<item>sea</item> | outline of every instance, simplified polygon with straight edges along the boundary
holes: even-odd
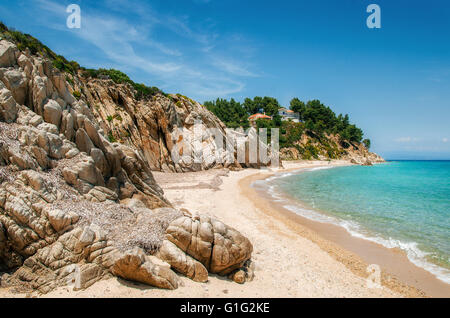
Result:
[[[409,259],[415,264],[434,274],[439,279],[450,285],[450,161],[388,161],[389,162],[370,166],[321,167],[281,173],[259,182],[264,183],[270,195],[287,209],[302,216],[316,221],[335,224],[343,227],[353,236],[376,242],[390,248],[399,248],[405,251]]]

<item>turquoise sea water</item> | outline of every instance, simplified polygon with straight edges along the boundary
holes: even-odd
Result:
[[[369,167],[361,166],[342,167],[327,169],[312,169],[298,173],[288,173],[279,175],[268,181],[271,193],[279,200],[283,200],[283,194],[291,198],[284,207],[304,216],[324,222],[335,223],[345,227],[352,235],[376,241],[388,247],[399,247],[405,250],[412,261],[418,265],[432,272],[443,281],[450,283],[450,161],[395,161]],[[300,200],[303,204],[296,204],[296,200]]]

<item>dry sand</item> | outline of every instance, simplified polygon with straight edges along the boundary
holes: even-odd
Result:
[[[254,246],[252,258],[256,264],[254,280],[241,285],[219,276],[211,275],[208,283],[196,283],[184,277],[181,277],[182,285],[175,291],[162,290],[114,278],[101,281],[83,291],[72,291],[64,287],[58,289],[42,297],[237,297],[386,297],[423,296],[420,291],[409,287],[390,277],[387,284],[384,273],[384,286],[377,288],[368,288],[365,277],[367,264],[358,256],[323,238],[314,231],[309,229],[270,206],[270,202],[259,196],[249,185],[254,180],[268,177],[279,169],[267,170],[246,169],[242,171],[226,173],[220,170],[182,174],[154,173],[157,181],[163,188],[166,196],[176,207],[213,215],[235,228],[248,237]],[[297,169],[322,165],[329,165],[328,162],[302,162],[300,163],[285,163],[285,169]],[[0,290],[0,297],[22,297],[26,295],[16,295]],[[334,161],[331,165],[348,165],[343,161]]]

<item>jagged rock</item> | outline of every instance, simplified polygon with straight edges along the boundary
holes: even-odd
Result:
[[[107,200],[114,201],[116,201],[118,198],[117,194],[113,191],[109,189],[104,187],[96,186],[88,192],[87,197],[90,201],[94,200],[97,202],[103,202]]]
[[[17,115],[17,111],[16,102],[13,97],[11,93],[5,86],[1,81],[0,84],[0,120],[2,120],[8,122],[12,122],[16,120]]]
[[[95,147],[85,130],[81,128],[77,130],[76,135],[76,143],[79,150],[89,155],[91,151],[91,149],[95,148]]]
[[[81,194],[85,194],[89,192],[96,185],[104,187],[105,185],[103,177],[99,169],[95,165],[94,160],[90,157],[81,157],[82,159],[77,162],[73,165],[69,167],[63,168],[62,174],[66,182],[74,186]]]
[[[3,80],[3,81],[6,86],[11,92],[15,100],[18,104],[22,105],[26,102],[28,90],[28,86],[25,75],[21,71],[14,69],[8,70],[4,72],[0,71],[0,76]]]
[[[203,214],[198,217],[191,217],[183,216],[172,222],[167,229],[167,239],[183,251],[203,264],[209,272],[225,275],[242,266],[251,256],[253,248],[249,240],[234,229],[211,217]]]
[[[107,176],[109,173],[109,166],[104,154],[100,149],[96,148],[92,148],[90,152],[90,156],[94,159],[95,165],[101,172],[103,176]]]
[[[295,147],[291,147],[289,148],[285,148],[281,149],[280,154],[280,159],[285,160],[296,160],[301,159],[301,157],[299,152]]]
[[[17,47],[12,43],[8,41],[4,40],[0,40],[0,67],[8,67],[13,66],[16,62],[15,52],[17,51]]]
[[[126,279],[143,283],[153,286],[166,289],[174,289],[178,288],[178,278],[175,273],[165,266],[158,265],[153,263],[150,258],[146,257],[144,252],[138,248],[131,251],[126,252],[117,259],[112,267],[112,272],[116,275]]]
[[[63,232],[72,227],[72,225],[76,223],[79,219],[78,215],[72,212],[66,212],[62,210],[58,209],[54,209],[46,210],[48,209],[43,209],[43,213],[47,218],[54,229],[58,232]]]
[[[61,121],[62,111],[61,107],[57,102],[53,100],[49,100],[44,106],[44,119],[45,121],[54,125],[59,128]]]
[[[75,289],[86,288],[102,278],[109,273],[109,269],[112,265],[119,252],[107,243],[103,234],[88,227],[84,228],[78,228],[63,235],[55,242],[38,250],[34,255],[26,259],[23,265],[14,274],[14,278],[24,283],[28,283],[30,287],[39,291],[45,293],[59,286],[75,284]],[[83,260],[88,263],[82,263]]]
[[[173,289],[178,287],[178,278],[170,267],[197,281],[207,281],[209,271],[225,275],[241,267],[243,262],[251,256],[251,244],[236,231],[215,220],[206,217],[202,222],[192,218],[191,230],[197,227],[210,230],[208,238],[191,231],[198,248],[188,253],[174,242],[164,239],[170,223],[182,216],[181,212],[172,208],[154,179],[151,169],[178,171],[190,171],[229,165],[239,166],[234,159],[234,151],[218,147],[206,128],[218,128],[223,134],[225,126],[211,113],[198,103],[175,94],[170,98],[161,94],[155,95],[153,99],[137,100],[130,85],[117,85],[107,80],[88,80],[73,74],[73,84],[68,85],[65,74],[54,68],[49,59],[19,51],[14,44],[1,40],[0,48],[0,270],[16,270],[6,279],[14,285],[46,293],[61,285],[73,285],[75,289],[85,288],[111,274],[159,287]],[[202,141],[206,150],[203,163],[192,164],[193,155],[183,154],[185,163],[175,163],[170,152],[185,141],[172,138],[177,127],[185,127],[192,133],[191,121],[196,119],[203,120]],[[189,137],[186,142],[197,155],[199,146]],[[169,264],[149,254],[156,253],[161,247],[161,255]],[[71,93],[75,89],[84,93],[77,101]],[[114,125],[109,125],[108,116],[113,116]],[[175,223],[172,237],[178,237]],[[221,184],[218,178],[212,183],[217,187]],[[119,204],[118,200],[129,203],[129,207]],[[218,157],[225,159],[223,164],[217,161]],[[131,251],[135,246],[143,249]]]
[[[200,282],[206,282],[208,279],[208,272],[206,268],[199,262],[193,258],[188,255],[174,244],[166,239],[162,245],[158,253],[158,257],[170,264],[172,268],[190,278],[195,281]]]

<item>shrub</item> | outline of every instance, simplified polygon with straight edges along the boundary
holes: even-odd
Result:
[[[80,92],[76,90],[76,91],[73,92],[73,96],[78,99],[82,98],[81,97],[81,93]]]
[[[74,80],[68,76],[66,74],[65,80],[66,78],[67,83],[68,81],[73,87],[74,83]]]
[[[117,142],[117,140],[114,136],[111,130],[108,134],[108,138],[111,143],[113,143]]]
[[[117,84],[130,84],[134,88],[135,92],[135,99],[142,99],[151,97],[157,94],[157,93],[166,94],[156,87],[149,87],[144,84],[140,84],[133,81],[124,73],[118,70],[112,69],[107,70],[102,68],[97,70],[91,69],[87,69],[82,72],[84,77],[93,78],[109,78]]]

